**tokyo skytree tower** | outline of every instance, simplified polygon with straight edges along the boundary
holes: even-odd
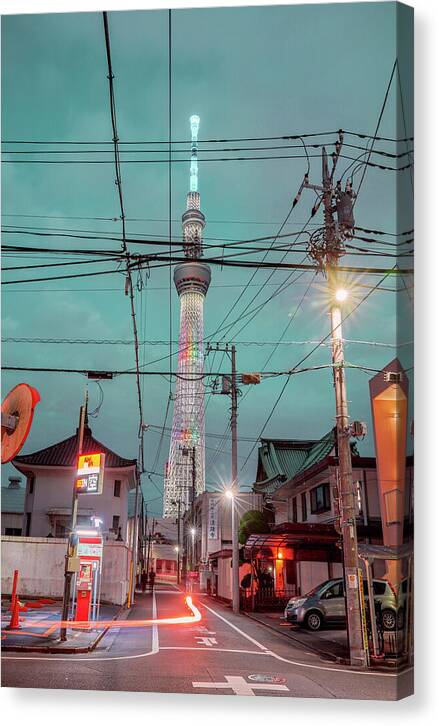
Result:
[[[177,265],[174,270],[174,281],[180,300],[180,328],[178,346],[178,375],[176,385],[169,459],[165,468],[163,517],[182,516],[190,506],[192,499],[205,490],[205,421],[204,417],[205,393],[202,376],[204,368],[204,334],[203,313],[204,301],[211,279],[211,272],[208,264],[195,261],[203,255],[202,235],[206,220],[200,209],[200,195],[198,191],[198,133],[200,118],[194,115],[190,117],[191,139],[190,189],[187,195],[186,210],[182,216],[183,242],[186,261]]]

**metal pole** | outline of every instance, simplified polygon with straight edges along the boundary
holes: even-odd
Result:
[[[71,517],[71,532],[74,532],[76,526],[78,505],[78,496],[76,482],[76,475],[78,459],[82,452],[83,441],[85,421],[88,401],[88,392],[86,387],[84,404],[80,408],[79,424],[77,432],[77,456],[74,465],[72,500]],[[64,587],[61,622],[66,622],[68,619],[71,588],[72,573],[68,571],[68,565],[70,546],[70,540],[68,537],[67,544],[67,551],[65,557]],[[67,629],[63,625],[60,630],[60,641],[66,641],[67,637]]]
[[[135,499],[134,522],[132,537],[132,562],[131,573],[130,596],[129,608],[133,606],[135,598],[135,591],[137,575],[138,542],[138,512],[139,508],[138,505],[139,499],[140,477],[139,471],[136,468],[136,482]]]
[[[236,350],[235,345],[232,345],[231,350],[232,375],[231,398],[231,425],[232,447],[232,488],[233,492],[232,505],[232,607],[234,613],[239,613],[239,554],[238,531],[238,519],[236,507],[236,499],[239,489],[238,481],[237,458],[237,396],[236,373]]]
[[[179,586],[180,582],[180,512],[181,502],[179,498],[178,502],[178,506],[177,529],[177,583]]]
[[[376,617],[374,597],[373,584],[373,580],[371,576],[370,562],[369,562],[368,558],[364,559],[366,575],[366,578],[368,586],[369,608],[370,612],[371,627],[373,650],[373,656],[380,656],[378,644],[377,630]]]

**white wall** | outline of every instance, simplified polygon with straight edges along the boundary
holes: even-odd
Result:
[[[23,534],[26,533],[25,523],[26,519],[26,512],[31,512],[31,526],[29,535],[33,537],[46,537],[50,531],[55,537],[55,530],[52,526],[48,511],[57,509],[66,510],[67,515],[71,512],[72,489],[72,470],[60,467],[35,467],[31,469],[35,474],[33,493],[29,493],[29,481],[27,481],[25,504],[25,513],[23,521]],[[106,469],[104,477],[103,490],[102,494],[79,495],[78,506],[78,516],[88,516],[95,515],[103,519],[103,530],[108,531],[112,526],[113,515],[119,515],[122,537],[126,542],[127,526],[129,470]],[[114,482],[117,479],[121,481],[120,497],[114,497]],[[114,538],[111,533],[109,537]]]
[[[2,536],[1,569],[1,587],[3,596],[11,593],[13,573],[16,568],[20,574],[18,593],[25,597],[41,596],[61,598],[63,593],[64,579],[64,560],[66,552],[66,540],[57,538],[11,537]],[[111,542],[104,544],[102,571],[102,579],[101,600],[121,605],[125,603],[128,589],[129,557],[130,551],[124,543]]]

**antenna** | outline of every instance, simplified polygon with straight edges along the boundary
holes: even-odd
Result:
[[[191,154],[190,177],[190,192],[198,192],[198,134],[200,119],[198,115],[193,115],[190,117],[191,133]]]

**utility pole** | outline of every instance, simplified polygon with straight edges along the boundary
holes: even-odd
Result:
[[[346,386],[344,350],[342,331],[342,303],[346,297],[346,291],[340,289],[337,272],[338,259],[345,253],[344,240],[352,235],[354,226],[352,201],[354,196],[350,180],[347,181],[346,188],[343,192],[339,181],[334,189],[333,180],[343,141],[343,134],[339,131],[339,141],[332,156],[333,163],[331,172],[329,172],[326,149],[322,148],[322,186],[312,185],[305,176],[304,186],[321,193],[320,199],[313,208],[314,215],[322,201],[324,208],[324,227],[315,231],[310,239],[309,253],[317,262],[327,276],[330,301],[330,315],[333,375],[336,404],[336,424],[339,478],[340,520],[344,565],[348,636],[351,665],[365,667],[367,663],[365,649],[363,643],[363,633],[360,604],[356,518],[356,495],[353,484],[348,405]],[[334,212],[337,212],[337,221],[334,220]]]
[[[155,520],[153,517],[152,524],[152,530],[149,532],[148,537],[147,555],[146,560],[146,569],[147,577],[149,574],[149,567],[151,551],[151,545],[152,539],[154,535],[155,524]]]
[[[207,352],[214,350],[226,353],[230,357],[231,363],[231,376],[223,376],[221,394],[231,396],[231,415],[230,419],[231,431],[231,487],[229,491],[231,495],[232,519],[231,528],[232,526],[232,607],[234,613],[239,613],[240,598],[239,583],[239,552],[238,531],[239,521],[236,502],[239,490],[237,458],[237,437],[238,393],[236,367],[236,347],[233,343],[230,348],[227,343],[223,349],[217,344],[214,346],[208,344]]]
[[[232,379],[231,392],[231,413],[232,463],[231,461],[233,494],[232,505],[232,607],[234,613],[239,613],[240,598],[239,587],[239,554],[238,531],[237,500],[237,496],[239,487],[238,482],[237,453],[237,409],[238,411],[237,398],[238,394],[236,380],[236,347],[232,344],[231,349]]]
[[[77,431],[77,455],[74,464],[71,517],[71,535],[75,531],[77,519],[78,502],[77,481],[77,471],[78,459],[82,452],[85,422],[87,413],[88,393],[86,388],[84,403],[80,408],[79,424]],[[69,569],[70,550],[71,542],[69,536],[67,544],[67,551],[65,557],[65,563],[63,601],[61,621],[64,623],[68,620],[69,608],[71,589],[72,573]],[[60,631],[60,641],[66,641],[67,637],[67,629],[65,625],[62,625]]]

